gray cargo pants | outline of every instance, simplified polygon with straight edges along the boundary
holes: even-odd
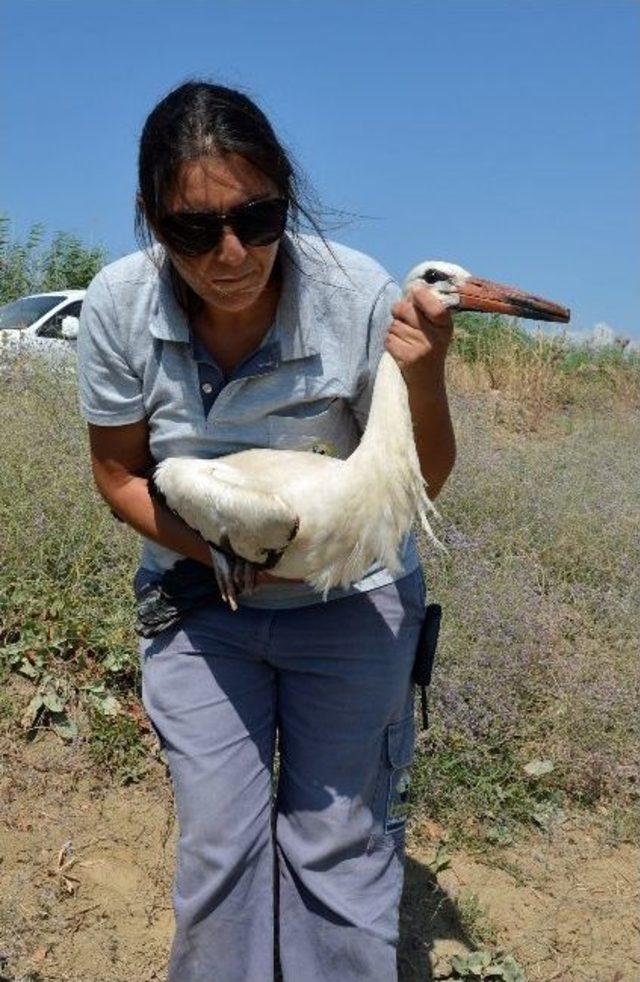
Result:
[[[392,982],[397,979],[398,912],[403,876],[406,801],[414,741],[412,667],[425,601],[422,573],[418,570],[396,582],[364,593],[312,606],[274,610],[242,608],[235,614],[221,606],[205,606],[189,613],[180,626],[140,642],[144,706],[164,748],[172,778],[180,832],[174,888],[175,929],[168,982],[272,982],[274,975],[274,934],[277,929],[284,982]],[[277,732],[281,759],[274,807],[272,800],[272,775]]]

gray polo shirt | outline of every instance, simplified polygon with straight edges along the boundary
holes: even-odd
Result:
[[[257,447],[307,450],[346,458],[357,446],[368,416],[374,377],[391,319],[390,308],[400,296],[399,287],[382,267],[365,255],[331,242],[331,253],[317,237],[286,235],[281,243],[282,292],[274,321],[258,348],[227,376],[191,333],[187,317],[174,297],[162,249],[134,253],[103,268],[90,285],[83,303],[77,349],[80,409],[85,421],[100,426],[117,426],[148,419],[151,455],[158,462],[170,456],[216,457]],[[263,584],[241,602],[255,607],[290,607],[319,602],[320,597],[307,583]],[[403,570],[393,576],[382,566],[374,566],[351,588],[330,590],[329,600],[370,589],[412,572],[419,562],[413,535],[405,542]],[[158,577],[182,556],[144,537],[140,567]]]

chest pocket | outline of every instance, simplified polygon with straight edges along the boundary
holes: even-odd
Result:
[[[348,406],[340,399],[336,398],[323,410],[302,416],[270,415],[268,421],[270,447],[277,449],[283,449],[316,452],[343,459],[347,458],[359,444],[359,432],[355,419]]]

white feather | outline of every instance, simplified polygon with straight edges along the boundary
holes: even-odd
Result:
[[[312,452],[262,449],[248,450],[211,461],[187,458],[168,458],[159,465],[153,479],[170,507],[210,542],[218,544],[226,535],[234,552],[251,562],[263,562],[268,550],[283,551],[272,572],[280,577],[304,579],[325,597],[332,586],[347,586],[362,577],[372,563],[380,563],[395,573],[401,566],[400,547],[416,516],[433,542],[439,546],[426,515],[437,513],[428,497],[415,446],[407,389],[400,369],[390,354],[384,351],[378,367],[367,426],[358,448],[344,461]]]

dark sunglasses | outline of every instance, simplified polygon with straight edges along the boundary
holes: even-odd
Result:
[[[224,226],[230,227],[241,243],[246,246],[265,246],[271,244],[281,237],[285,228],[289,201],[285,197],[254,201],[240,205],[225,214],[214,212],[182,212],[169,215],[159,221],[158,226],[161,235],[169,248],[185,256],[199,256],[218,247],[222,239]]]

